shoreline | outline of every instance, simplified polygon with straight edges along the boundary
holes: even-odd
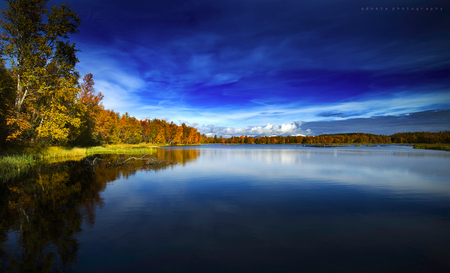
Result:
[[[151,154],[155,153],[157,148],[162,147],[193,146],[202,144],[173,145],[165,144],[148,144],[143,143],[139,144],[121,144],[97,146],[84,148],[76,147],[62,147],[58,146],[42,147],[20,147],[0,154],[0,181],[4,181],[21,175],[29,171],[38,164],[53,163],[57,163],[72,160],[80,160],[85,157],[97,154],[116,154],[139,155]],[[299,144],[291,143],[296,145],[312,147],[325,147],[330,148],[342,146],[351,146],[362,147],[384,145],[405,145],[412,146],[416,149],[423,149],[445,151],[450,151],[450,144],[382,144],[360,143],[308,144]],[[217,143],[217,145],[244,145],[247,143]],[[285,144],[258,144],[261,145],[287,145]]]

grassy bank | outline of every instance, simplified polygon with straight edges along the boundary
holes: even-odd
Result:
[[[31,169],[35,164],[35,158],[31,155],[14,155],[10,156],[0,156],[0,181],[7,180],[11,179],[18,176],[31,170]]]
[[[417,149],[426,149],[441,150],[445,150],[450,151],[450,144],[414,144],[414,148]]]
[[[61,147],[49,147],[46,151],[36,154],[36,158],[40,160],[47,161],[73,159],[81,158],[92,155],[97,154],[136,154],[136,155],[153,153],[156,146],[152,146],[145,144],[139,144],[135,145],[127,144],[120,145],[114,145],[100,146],[85,148],[71,148],[69,149]]]
[[[33,167],[37,164],[42,163],[55,163],[70,160],[78,160],[84,157],[96,154],[129,154],[138,155],[151,154],[155,152],[155,147],[162,146],[165,145],[141,144],[119,144],[117,145],[108,145],[84,148],[52,147],[22,147],[10,150],[6,153],[0,154],[0,181],[11,179],[29,171]]]

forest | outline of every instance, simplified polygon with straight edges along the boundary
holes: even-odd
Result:
[[[334,134],[330,135],[308,136],[285,136],[257,137],[245,136],[226,138],[214,136],[215,137],[207,137],[202,134],[202,143],[242,144],[318,144],[322,145],[345,144],[359,144],[363,143],[370,144],[402,144],[423,143],[428,144],[443,143],[450,143],[450,133],[449,131],[435,133],[427,132],[416,132],[398,133],[391,135],[379,135],[363,133]]]
[[[202,135],[196,129],[185,124],[178,125],[162,119],[143,120],[105,108],[102,103],[103,95],[95,91],[94,77],[90,73],[81,78],[75,67],[79,61],[75,54],[80,50],[69,40],[69,36],[79,33],[78,27],[81,21],[76,13],[66,4],[47,8],[47,0],[8,0],[7,10],[1,12],[3,18],[0,23],[2,30],[0,49],[0,147],[4,150],[14,146],[23,145],[89,146],[124,143],[131,144],[141,143],[180,144],[219,143],[240,144],[339,144],[362,143],[450,143],[450,132],[430,133],[425,132],[407,133],[398,133],[390,136],[359,133],[312,136],[284,136],[256,137],[244,136],[227,138]]]

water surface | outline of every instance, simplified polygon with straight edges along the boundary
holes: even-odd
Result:
[[[312,148],[295,145],[204,145],[179,148],[158,149],[157,156],[180,164],[150,168],[137,162],[131,166],[90,170],[73,165],[48,167],[50,171],[41,170],[39,174],[2,186],[2,230],[2,267],[23,270],[39,267],[43,272],[61,271],[78,272],[187,272],[337,272],[448,272],[450,268],[450,168],[450,152],[415,150],[408,146]]]

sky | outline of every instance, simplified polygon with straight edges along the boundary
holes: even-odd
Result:
[[[276,135],[312,135],[359,132],[381,134],[411,131],[450,131],[450,1],[359,1],[337,0],[329,1],[269,0],[128,0],[52,0],[49,5],[69,4],[81,19],[80,33],[70,38],[79,48],[77,69],[81,75],[93,73],[96,90],[104,95],[103,103],[106,108],[142,119],[160,118],[196,127],[202,134],[228,137],[235,135],[265,136]],[[2,0],[2,8],[6,8],[6,1]]]

